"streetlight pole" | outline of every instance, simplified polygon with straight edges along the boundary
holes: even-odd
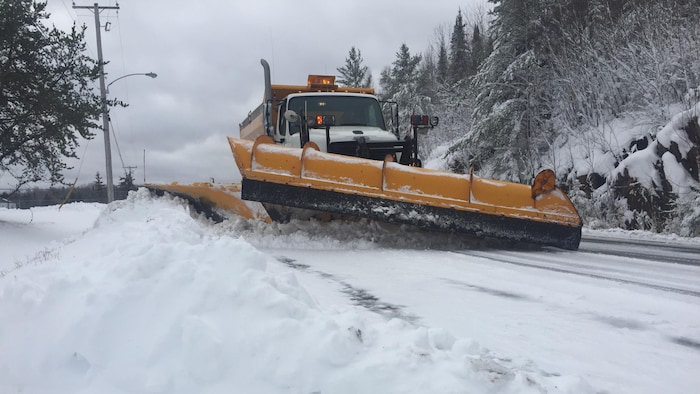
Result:
[[[121,79],[132,76],[143,75],[152,78],[156,78],[158,74],[151,72],[147,73],[130,73],[117,78],[111,82],[106,86],[104,86],[104,73],[101,74],[101,81],[100,79],[102,102],[102,109],[103,125],[105,137],[105,146],[106,168],[108,204],[114,201],[114,189],[112,173],[111,150],[109,132],[109,111],[107,105],[107,95],[109,87],[115,82]],[[97,55],[101,57],[100,53]]]

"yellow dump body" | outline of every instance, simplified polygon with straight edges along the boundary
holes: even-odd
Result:
[[[240,198],[264,203],[356,216],[441,230],[550,245],[576,250],[580,241],[582,221],[565,193],[555,187],[552,171],[540,173],[533,186],[400,165],[391,161],[379,161],[325,153],[310,145],[300,149],[276,145],[271,138],[262,135],[255,142],[229,137],[229,142],[235,159],[243,178]]]

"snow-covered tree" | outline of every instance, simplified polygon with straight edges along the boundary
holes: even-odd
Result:
[[[471,42],[471,70],[470,74],[475,74],[482,63],[488,55],[488,50],[487,45],[479,27],[476,23],[473,28],[473,32]]]
[[[470,75],[470,71],[472,65],[469,52],[469,48],[466,36],[466,27],[463,20],[461,10],[459,10],[455,20],[455,22],[451,36],[449,59],[449,77],[450,81],[455,82],[460,81]]]
[[[372,78],[371,73],[368,72],[368,67],[363,64],[363,59],[360,50],[353,46],[350,50],[344,66],[336,68],[340,75],[340,77],[337,82],[343,86],[352,87],[371,87],[372,83]]]
[[[494,50],[484,62],[474,79],[472,86],[476,95],[476,105],[473,115],[472,128],[467,138],[457,149],[464,150],[469,145],[469,154],[460,159],[466,167],[475,165],[484,170],[487,175],[518,181],[529,181],[540,165],[541,158],[540,145],[546,146],[551,137],[547,121],[548,113],[542,101],[546,99],[547,64],[538,53],[538,38],[541,32],[541,3],[533,0],[505,0],[497,2],[493,12],[496,17],[492,24],[495,43]]]
[[[441,84],[445,84],[448,80],[448,76],[449,62],[447,50],[445,42],[442,36],[439,41],[438,47],[439,47],[438,51],[437,68],[437,81]]]
[[[385,68],[381,73],[380,86],[384,98],[390,99],[401,91],[415,91],[415,86],[417,79],[418,64],[421,62],[421,55],[411,55],[407,45],[403,43],[396,54],[396,58],[390,67]]]

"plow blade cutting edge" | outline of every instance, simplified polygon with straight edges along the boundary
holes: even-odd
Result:
[[[262,136],[253,141],[229,137],[229,143],[242,177],[240,198],[285,207],[301,208],[333,214],[348,215],[393,223],[413,225],[422,228],[552,246],[576,251],[580,242],[582,221],[566,194],[556,187],[553,171],[545,170],[536,177],[532,186],[477,177],[472,174],[463,175],[401,165],[389,160],[379,161],[320,152],[313,142],[300,149],[276,145],[270,137]]]

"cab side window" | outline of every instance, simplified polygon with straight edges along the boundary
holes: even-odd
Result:
[[[280,104],[278,108],[278,131],[281,136],[285,136],[286,134],[286,120],[284,117],[284,113],[286,106],[286,100],[285,100],[280,103]]]

